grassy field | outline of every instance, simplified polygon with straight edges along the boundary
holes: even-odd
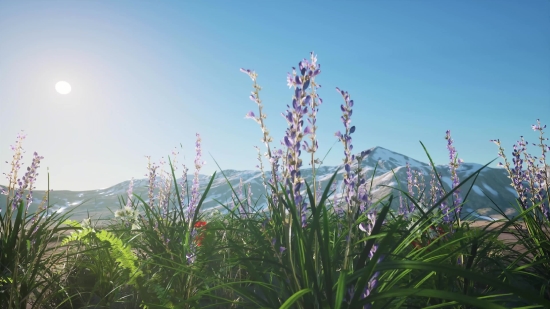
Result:
[[[352,154],[352,135],[356,129],[351,124],[353,101],[348,93],[337,88],[344,101],[341,107],[344,130],[336,134],[344,149],[344,184],[340,189],[332,185],[336,173],[324,189],[299,177],[303,158],[307,157],[314,169],[318,165],[315,118],[319,105],[315,78],[320,72],[313,53],[310,60],[301,60],[298,73],[288,74],[288,85],[294,88],[294,102],[286,111],[288,126],[284,140],[286,148],[274,150],[265,124],[256,72],[242,69],[252,80],[254,91],[250,97],[259,109],[246,115],[260,125],[269,163],[268,174],[260,161],[268,204],[267,211],[259,211],[245,188],[233,188],[233,202],[222,204],[226,213],[203,212],[201,207],[216,174],[205,188],[199,186],[198,175],[201,165],[201,139],[197,133],[195,168],[195,177],[188,181],[184,170],[182,183],[176,183],[176,169],[170,160],[170,171],[163,173],[149,164],[149,193],[147,199],[133,194],[131,183],[126,196],[121,196],[119,208],[107,222],[88,217],[80,222],[70,220],[69,213],[48,215],[48,195],[35,213],[28,213],[34,179],[42,158],[36,152],[24,176],[19,177],[23,135],[18,136],[8,177],[7,208],[0,213],[0,308],[332,308],[550,308],[550,225],[547,166],[544,160],[548,150],[540,123],[532,126],[540,135],[541,156],[537,160],[515,147],[511,167],[499,142],[495,140],[514,189],[518,194],[516,216],[492,222],[475,222],[461,217],[461,209],[467,205],[467,197],[458,192],[469,192],[462,184],[478,175],[488,164],[465,179],[458,179],[456,170],[460,164],[449,130],[446,134],[453,185],[450,191],[445,190],[433,163],[432,181],[429,188],[416,187],[411,169],[408,174],[408,188],[374,201],[360,164],[369,151]],[[389,204],[398,199],[399,208],[390,210]],[[528,166],[524,169],[519,159],[522,154]],[[343,198],[328,200],[337,191]],[[166,180],[155,184],[157,175]],[[304,126],[304,117],[310,125]]]

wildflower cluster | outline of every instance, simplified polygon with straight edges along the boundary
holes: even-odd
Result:
[[[27,200],[26,208],[27,212],[29,207],[32,202],[32,190],[34,189],[33,185],[38,175],[37,170],[39,168],[40,160],[45,157],[39,156],[35,151],[33,154],[33,159],[30,167],[27,167],[27,171],[22,178],[22,182],[18,180],[19,188],[16,194],[17,198],[21,198],[22,194],[23,194],[24,190],[28,188],[28,192],[26,196],[26,202]]]
[[[445,139],[448,141],[447,147],[449,151],[449,155],[450,161],[449,166],[451,174],[452,184],[452,189],[456,188],[460,184],[458,176],[456,172],[459,166],[463,161],[462,159],[458,159],[457,156],[456,151],[453,145],[453,141],[450,134],[450,130],[447,130]],[[460,221],[460,215],[462,206],[462,202],[460,196],[460,190],[458,189],[453,192],[453,208],[455,211],[455,219]]]
[[[259,124],[263,134],[261,141],[266,147],[267,151],[264,155],[269,159],[272,165],[271,174],[271,184],[277,183],[277,160],[282,156],[277,156],[272,154],[270,144],[272,142],[272,138],[269,134],[269,132],[264,122],[267,116],[263,111],[263,107],[262,102],[259,96],[259,92],[261,88],[257,83],[257,74],[253,71],[246,69],[241,68],[240,71],[246,74],[251,78],[253,82],[253,86],[254,90],[249,97],[250,99],[258,105],[259,114],[257,117],[253,111],[249,111],[244,117],[248,119],[252,119]],[[267,192],[267,183],[265,175],[263,169],[263,164],[262,162],[259,148],[255,146],[258,151],[259,155],[259,166],[264,182],[264,186]],[[272,192],[272,195],[275,196],[277,192]]]
[[[124,208],[116,210],[115,213],[115,218],[131,219],[135,219],[137,220],[139,216],[139,212],[134,209],[133,207],[129,206],[124,206]]]
[[[184,204],[185,197],[186,195],[188,182],[187,177],[188,169],[185,164],[182,164],[183,171],[182,172],[182,177],[180,183],[180,200],[182,204]],[[184,206],[185,205],[182,205],[180,206]]]
[[[246,207],[251,205],[251,200],[250,183],[249,186],[249,190],[245,193],[247,193],[247,197],[245,201],[244,192],[244,187],[243,180],[244,179],[240,178],[238,186],[237,191],[236,193],[232,194],[232,200],[229,204],[233,207],[237,207],[241,218],[245,217],[246,216],[248,212],[248,207]]]
[[[171,175],[165,171],[163,167],[164,167],[165,161],[161,157],[160,166],[161,171],[160,176],[160,182],[158,186],[159,188],[159,207],[161,210],[162,217],[166,217],[168,213],[168,208],[169,200],[172,184]]]
[[[428,194],[424,194],[425,186],[423,175],[420,171],[411,169],[410,164],[407,162],[406,166],[407,170],[407,186],[409,195],[412,197],[416,195],[420,196],[419,203],[427,205],[431,205],[436,202],[439,198],[443,196],[443,188],[436,181],[436,175],[435,171],[431,171],[430,189]],[[463,160],[457,158],[456,153],[449,130],[447,129],[445,138],[447,141],[447,147],[449,151],[450,162],[449,166],[452,182],[452,189],[456,188],[459,184],[459,178],[456,171]],[[450,208],[445,200],[440,205],[440,209],[444,223],[449,224],[453,221],[450,215]],[[455,219],[460,219],[461,207],[462,202],[459,194],[460,190],[456,189],[453,193],[454,200],[453,204],[456,214]],[[405,215],[406,218],[414,217],[414,213],[418,213],[415,209],[413,202],[407,202],[405,207],[400,207],[400,214]]]
[[[132,198],[133,188],[133,177],[130,182],[129,187],[127,193],[127,202],[124,208],[114,211],[115,218],[119,218],[129,227],[133,230],[138,230],[139,228],[138,222],[140,214],[135,205]]]
[[[195,229],[202,231],[199,234],[195,239],[197,246],[202,246],[202,241],[204,240],[205,236],[205,231],[207,224],[207,222],[205,221],[197,221],[194,225]]]
[[[287,86],[295,88],[292,105],[281,115],[286,119],[288,126],[281,144],[287,148],[283,173],[283,180],[290,189],[293,194],[293,198],[296,205],[300,209],[300,213],[302,221],[302,227],[306,226],[306,218],[307,204],[304,200],[300,192],[301,187],[304,182],[300,170],[302,166],[301,153],[301,148],[312,154],[312,157],[318,146],[315,135],[317,106],[323,101],[316,96],[315,89],[319,87],[314,80],[317,75],[320,74],[320,65],[316,64],[317,58],[311,51],[311,62],[305,59],[299,62],[299,69],[300,75],[296,75],[296,70],[293,66],[293,72],[287,74]],[[308,120],[309,125],[303,128],[303,118],[307,113],[309,116]],[[311,141],[311,145],[302,139],[307,135],[310,135]],[[312,162],[313,168],[316,161],[312,158]],[[306,92],[311,85],[311,93]]]
[[[354,103],[347,92],[340,90],[337,86],[336,90],[341,94],[344,99],[345,103],[340,106],[343,113],[341,119],[345,128],[345,133],[338,131],[334,134],[338,137],[339,141],[343,143],[344,147],[344,170],[345,170],[343,178],[344,184],[343,197],[349,208],[353,204],[352,201],[353,192],[355,185],[353,181],[352,166],[355,156],[351,154],[353,147],[351,134],[355,133],[355,126],[351,126],[351,122],[352,108]],[[351,211],[348,207],[348,213]]]
[[[443,193],[443,189],[440,184],[436,182],[436,172],[431,170],[431,175],[429,195],[424,193],[425,185],[423,175],[419,170],[413,171],[407,161],[407,185],[409,194],[412,198],[417,194],[419,195],[417,204],[420,209],[415,209],[415,205],[411,202],[407,202],[407,206],[400,208],[400,214],[410,221],[408,227],[409,231],[421,218],[423,213],[427,213],[429,209],[424,205],[432,205],[442,197]],[[411,243],[414,248],[420,248],[425,244],[429,245],[432,241],[446,233],[444,227],[441,223],[447,225],[450,232],[453,233],[452,220],[450,213],[450,209],[446,201],[442,201],[440,205],[440,216],[435,217],[427,232],[421,232],[416,229],[417,239]],[[459,185],[459,179],[456,171],[462,161],[456,157],[456,152],[449,130],[447,130],[445,138],[447,141],[447,147],[449,151],[450,159],[449,165],[451,176],[453,189]],[[460,221],[461,202],[458,190],[453,191],[454,199],[453,207],[455,210],[455,219]]]
[[[377,288],[378,284],[378,279],[380,276],[380,271],[376,271],[369,279],[360,296],[359,297],[361,300],[366,298]],[[368,217],[370,222],[364,227],[366,228],[360,228],[368,235],[370,235],[374,226],[374,223],[376,219],[376,212],[369,212]],[[352,285],[348,290],[348,294],[346,298],[349,305],[351,299],[355,296],[355,285]],[[378,248],[378,244],[374,244],[371,249],[368,256],[372,261],[374,255]],[[368,309],[372,308],[372,303],[366,303],[363,307],[363,309]],[[385,256],[381,255],[376,262],[377,263],[382,262]]]
[[[188,253],[186,254],[187,264],[193,264],[197,257],[198,252],[197,251],[197,247],[203,246],[203,241],[205,237],[207,222],[205,221],[196,221],[190,234],[192,241],[194,242],[190,243]]]
[[[19,133],[18,134],[15,146],[11,146],[12,151],[14,151],[13,159],[11,163],[11,170],[6,176],[8,183],[7,191],[3,190],[2,194],[8,195],[11,191],[13,193],[12,200],[12,210],[16,209],[23,196],[24,191],[28,188],[28,192],[26,196],[26,211],[28,208],[32,202],[32,190],[34,189],[33,185],[38,175],[37,170],[39,168],[40,160],[44,158],[35,152],[33,154],[33,159],[31,164],[22,178],[18,178],[17,175],[21,167],[21,163],[20,162],[23,157],[22,141],[26,138],[26,135]],[[16,185],[20,186],[16,189]]]
[[[251,100],[257,104],[259,109],[259,116],[255,115],[253,111],[248,112],[245,117],[253,120],[260,124],[263,134],[262,142],[266,145],[267,151],[265,155],[269,160],[271,167],[271,178],[269,182],[274,188],[271,193],[274,204],[277,204],[277,185],[279,181],[279,159],[283,160],[282,182],[289,186],[294,202],[299,207],[302,219],[302,225],[305,227],[307,204],[299,193],[303,182],[300,171],[302,164],[300,157],[302,149],[312,154],[312,165],[320,162],[313,157],[318,147],[318,143],[316,139],[316,115],[318,111],[318,106],[323,103],[316,93],[316,89],[321,86],[315,83],[315,77],[321,73],[320,64],[317,64],[317,57],[311,52],[311,61],[304,59],[299,62],[299,76],[293,66],[293,74],[287,73],[287,86],[295,88],[292,104],[282,115],[286,120],[288,125],[284,139],[281,143],[286,149],[286,154],[280,149],[272,152],[269,144],[272,140],[266,127],[264,121],[267,116],[263,113],[263,107],[259,95],[261,88],[256,82],[257,74],[253,71],[241,68],[240,71],[247,74],[254,82],[254,90],[250,96]],[[263,170],[262,162],[260,159],[260,167],[264,181],[264,186],[267,191],[267,184]],[[303,117],[308,114],[308,125],[303,129]],[[302,139],[307,135],[310,135],[310,144]],[[307,93],[309,87],[311,92]]]
[[[8,181],[8,191],[3,191],[2,194],[7,194],[7,192],[13,192],[18,181],[17,175],[20,168],[22,167],[20,162],[23,157],[22,153],[24,153],[22,146],[22,141],[27,137],[22,132],[18,133],[16,142],[15,146],[11,145],[11,150],[14,152],[13,157],[11,164],[11,171],[7,174],[3,173],[6,177]]]
[[[431,242],[435,240],[440,237],[445,235],[445,230],[440,226],[431,225],[428,230],[426,234],[420,239],[418,239],[411,242],[412,246],[416,249],[421,249],[425,245],[427,246],[431,244]],[[426,250],[430,251],[430,248]]]
[[[149,172],[149,173],[144,176],[148,177],[149,182],[148,189],[148,203],[151,205],[155,204],[154,203],[154,189],[156,185],[156,171],[160,167],[154,164],[151,164],[150,156],[145,156],[148,160],[148,164],[147,168]]]
[[[126,206],[123,208],[115,211],[115,218],[118,218],[122,220],[126,225],[131,226],[131,230],[136,230],[140,229],[140,228],[138,224],[139,217],[139,213],[137,210],[130,206]]]
[[[550,169],[546,163],[546,152],[550,151],[550,147],[543,142],[549,138],[544,138],[543,130],[547,125],[541,126],[540,122],[537,118],[537,124],[532,126],[533,131],[539,131],[539,144],[531,144],[541,148],[542,154],[540,158],[534,157],[528,154],[526,150],[528,143],[523,137],[513,146],[512,159],[514,166],[512,169],[505,155],[499,139],[492,140],[499,148],[499,156],[504,159],[504,165],[501,161],[497,165],[504,166],[507,171],[512,182],[512,186],[518,194],[518,201],[523,209],[525,210],[540,202],[540,211],[545,218],[550,219],[549,200],[548,196],[549,192],[549,185],[548,181]],[[527,163],[527,169],[523,169],[523,163]],[[523,153],[524,159],[520,158]]]
[[[411,170],[409,162],[406,163],[407,175],[407,186],[408,192],[410,196],[414,196],[413,187],[413,179]],[[411,212],[414,211],[414,204],[411,204],[413,203],[407,201],[405,207],[405,209],[403,209],[403,213],[406,214]]]
[[[355,133],[355,126],[351,126],[352,109],[354,102],[350,99],[349,92],[335,88],[342,96],[345,102],[341,106],[342,114],[341,119],[345,128],[345,133],[339,131],[335,134],[344,146],[344,172],[343,195],[345,203],[347,207],[348,234],[346,238],[348,242],[351,242],[351,224],[359,214],[365,214],[367,220],[359,224],[359,229],[370,236],[377,216],[376,210],[370,207],[370,193],[366,188],[366,180],[362,171],[362,162],[367,155],[370,154],[370,150],[364,151],[356,155],[351,154],[353,147],[351,134]],[[371,277],[360,298],[364,299],[377,287],[379,272],[375,272]],[[378,244],[374,244],[369,251],[369,259],[372,259],[378,248]],[[367,304],[363,308],[369,308],[371,304]],[[344,267],[347,267],[347,258],[344,263]],[[346,249],[348,253],[350,247],[348,245]],[[356,164],[355,170],[352,166]],[[377,263],[381,262],[380,258]]]
[[[195,169],[192,188],[190,201],[188,207],[189,218],[193,218],[195,210],[198,204],[199,198],[199,185],[200,187],[199,178],[199,174],[201,167],[206,163],[203,161],[201,161],[202,154],[201,145],[201,137],[197,132],[196,137],[196,144],[195,151],[196,149],[195,165]]]

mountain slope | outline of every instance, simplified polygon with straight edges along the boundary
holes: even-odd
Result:
[[[401,188],[407,191],[407,176],[406,163],[410,164],[412,170],[420,171],[424,178],[424,182],[429,191],[430,173],[432,169],[430,165],[380,147],[373,147],[362,163],[362,168],[365,173],[369,186],[372,178],[372,194],[375,201],[391,192],[398,193],[398,191],[384,186]],[[126,199],[129,181],[125,181],[111,187],[102,189],[86,191],[56,191],[50,192],[50,203],[53,211],[67,211],[75,208],[72,216],[76,219],[86,217],[88,212],[96,217],[107,218],[112,216],[108,209],[115,210],[120,207],[118,200],[121,195]],[[486,167],[480,174],[470,192],[463,213],[474,211],[483,219],[490,217],[498,217],[488,196],[504,211],[508,214],[515,213],[510,204],[515,202],[517,195],[511,186],[505,170],[501,168],[492,168]],[[224,170],[225,178],[222,173],[218,172],[202,208],[207,209],[220,206],[219,201],[226,204],[230,201],[232,192],[226,180],[231,183],[235,191],[239,192],[239,183],[242,178],[246,190],[250,184],[252,195],[252,200],[262,206],[266,205],[264,196],[265,192],[260,171],[246,171]],[[336,179],[337,187],[341,188],[343,181],[343,170],[336,167],[322,166],[316,169],[317,181],[321,182],[321,188],[325,188],[333,173],[339,170]],[[474,163],[463,163],[456,172],[462,181],[482,167],[482,165]],[[148,189],[148,179],[139,179],[134,181],[133,192],[147,201]],[[450,189],[452,183],[449,168],[445,165],[436,166],[446,190]],[[33,191],[34,200],[30,210],[36,209],[45,191]],[[302,175],[310,185],[312,181],[312,168],[302,169]],[[201,193],[211,177],[204,175],[200,175]],[[471,179],[460,189],[463,200],[472,183]],[[0,198],[0,208],[5,209],[6,205],[6,198]],[[339,199],[342,194],[336,193],[329,200]],[[190,191],[193,175],[189,173],[188,178]],[[265,176],[269,178],[268,171]],[[391,206],[397,207],[398,203]]]

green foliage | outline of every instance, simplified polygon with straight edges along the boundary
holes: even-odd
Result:
[[[39,308],[40,304],[50,302],[59,292],[57,284],[64,274],[57,267],[63,261],[63,256],[55,242],[64,229],[60,226],[65,217],[57,214],[49,216],[41,208],[34,214],[27,214],[27,205],[21,200],[15,204],[15,209],[11,207],[14,198],[13,191],[9,191],[7,199],[8,208],[0,214],[0,308]]]
[[[83,241],[84,243],[89,244],[94,241],[105,242],[109,244],[109,253],[121,267],[127,270],[131,274],[128,283],[133,285],[136,284],[136,279],[142,276],[142,272],[137,267],[137,257],[132,251],[131,246],[123,243],[123,241],[114,234],[106,230],[102,230],[97,232],[92,227],[87,227],[72,233],[62,241],[63,245],[73,241]],[[79,223],[71,222],[65,222],[74,227],[80,227]]]
[[[133,251],[131,246],[118,237],[113,232],[103,229],[96,232],[96,228],[92,228],[89,219],[84,219],[83,224],[70,220],[64,222],[76,230],[62,240],[62,244],[72,244],[71,257],[72,265],[70,273],[67,279],[71,287],[67,289],[73,292],[77,297],[73,297],[72,301],[82,305],[88,304],[98,297],[100,304],[107,305],[115,303],[120,298],[127,297],[123,291],[129,286],[138,287],[138,281],[142,276],[137,257]]]

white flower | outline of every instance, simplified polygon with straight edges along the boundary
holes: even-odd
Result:
[[[125,206],[123,212],[124,210],[125,215],[128,216],[132,216],[133,214],[133,208],[129,206]]]
[[[83,219],[81,223],[81,227],[82,229],[91,228],[91,220],[90,218],[87,218]]]

